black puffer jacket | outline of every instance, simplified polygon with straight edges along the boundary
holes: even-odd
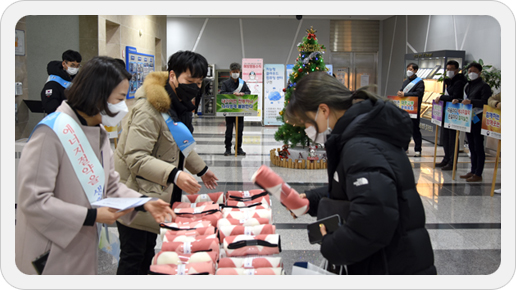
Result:
[[[347,265],[348,274],[436,274],[433,251],[428,233],[425,227],[425,212],[419,195],[416,189],[412,168],[403,147],[411,137],[412,123],[408,113],[399,109],[389,102],[365,100],[354,105],[339,119],[332,133],[325,144],[328,158],[329,187],[306,191],[310,204],[309,214],[316,215],[319,200],[326,196],[336,200],[350,200],[350,212],[344,224],[336,231],[324,237],[321,246],[321,253],[332,264]]]
[[[54,81],[50,81],[46,82],[41,92],[41,97],[43,108],[45,113],[49,114],[55,111],[61,104],[63,100],[66,100],[65,93],[65,87]],[[47,71],[48,75],[55,75],[60,77],[66,81],[72,81],[73,78],[64,70],[62,65],[62,61],[50,61],[47,66]]]

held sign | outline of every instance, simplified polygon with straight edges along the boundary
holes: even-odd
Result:
[[[410,118],[415,119],[417,119],[418,109],[418,97],[406,97],[392,96],[388,96],[389,99],[393,101],[393,103],[401,109],[407,111],[409,114]]]
[[[431,122],[436,125],[441,126],[443,119],[443,115],[442,117],[443,112],[444,102],[442,101],[436,102],[436,100],[433,100],[432,105],[432,117]]]
[[[226,117],[235,116],[258,116],[258,95],[247,95],[237,96],[233,94],[218,94],[216,100],[216,116],[222,116]]]
[[[497,139],[501,139],[501,110],[499,109],[493,108],[487,105],[484,105],[482,119],[482,123],[481,134],[490,137]]]
[[[455,104],[450,103],[452,102],[446,102],[444,125],[443,127],[448,129],[452,129],[465,132],[470,133],[471,129],[472,113],[472,104],[466,105],[461,103]]]

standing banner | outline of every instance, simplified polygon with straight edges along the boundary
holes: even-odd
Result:
[[[415,119],[417,119],[418,109],[418,97],[404,97],[392,96],[388,96],[388,98],[392,100],[396,106],[397,106],[403,110],[407,111],[409,114],[410,118]]]
[[[501,139],[501,110],[491,107],[487,105],[484,105],[482,119],[482,123],[481,134],[490,137],[497,139]]]
[[[257,116],[258,112],[258,95],[249,95],[237,96],[233,94],[218,94],[216,98],[216,116],[253,116]]]
[[[436,102],[436,100],[433,100],[432,103],[432,114],[431,123],[441,127],[443,119],[442,116],[443,111],[444,103],[443,101]]]
[[[263,59],[259,58],[242,58],[242,78],[247,84],[251,92],[251,95],[258,95],[257,104],[257,114],[252,117],[246,117],[245,120],[248,121],[256,121],[263,122],[262,109],[263,83]]]
[[[287,64],[286,67],[286,76],[287,76],[286,80],[287,82],[289,78],[291,73],[292,73],[294,65],[295,64]],[[286,84],[285,82],[285,86],[286,88]]]
[[[471,131],[472,109],[472,104],[466,105],[461,103],[455,104],[450,103],[452,102],[446,102],[445,116],[444,123],[443,127],[445,128],[458,130],[459,131],[463,131],[468,133]]]
[[[284,94],[283,89],[285,86],[285,66],[282,64],[265,64],[264,67],[265,88],[264,101],[264,125],[282,125],[281,117],[279,113],[284,107]]]

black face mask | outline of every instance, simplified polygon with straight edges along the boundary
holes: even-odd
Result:
[[[187,100],[189,101],[196,97],[199,92],[200,88],[195,84],[182,84],[180,83],[176,89],[178,96],[183,100]]]

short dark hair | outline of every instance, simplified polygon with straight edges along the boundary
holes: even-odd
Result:
[[[115,58],[114,60],[119,64],[120,64],[121,67],[125,70],[126,70],[126,65],[125,61],[119,58]]]
[[[208,64],[206,58],[199,54],[191,51],[179,51],[170,56],[168,63],[168,72],[173,71],[176,75],[178,77],[189,68],[192,78],[205,78],[207,74]]]
[[[412,70],[418,71],[419,67],[416,63],[410,63],[406,66],[408,67],[406,68],[411,67],[414,69]]]
[[[479,71],[480,72],[481,72],[483,68],[482,69],[482,65],[480,65],[480,64],[476,62],[472,62],[472,63],[468,65],[467,69],[469,70],[470,67],[474,67],[478,69]]]
[[[241,71],[241,65],[239,63],[235,62],[234,62],[230,64],[230,71],[237,70]]]
[[[458,62],[454,60],[449,60],[451,61],[448,61],[446,65],[451,65],[455,67],[455,69],[458,69],[459,68],[459,64]]]
[[[62,56],[62,60],[65,61],[71,61],[71,62],[75,61],[79,63],[82,61],[82,57],[80,53],[76,51],[70,50],[66,50],[68,51],[63,52]]]
[[[117,115],[109,111],[107,104],[107,100],[115,88],[124,80],[130,80],[132,76],[113,58],[105,56],[97,56],[86,62],[74,79],[70,88],[65,90],[68,103],[72,108],[79,110],[90,116],[94,116],[101,112],[105,112],[109,116]]]

